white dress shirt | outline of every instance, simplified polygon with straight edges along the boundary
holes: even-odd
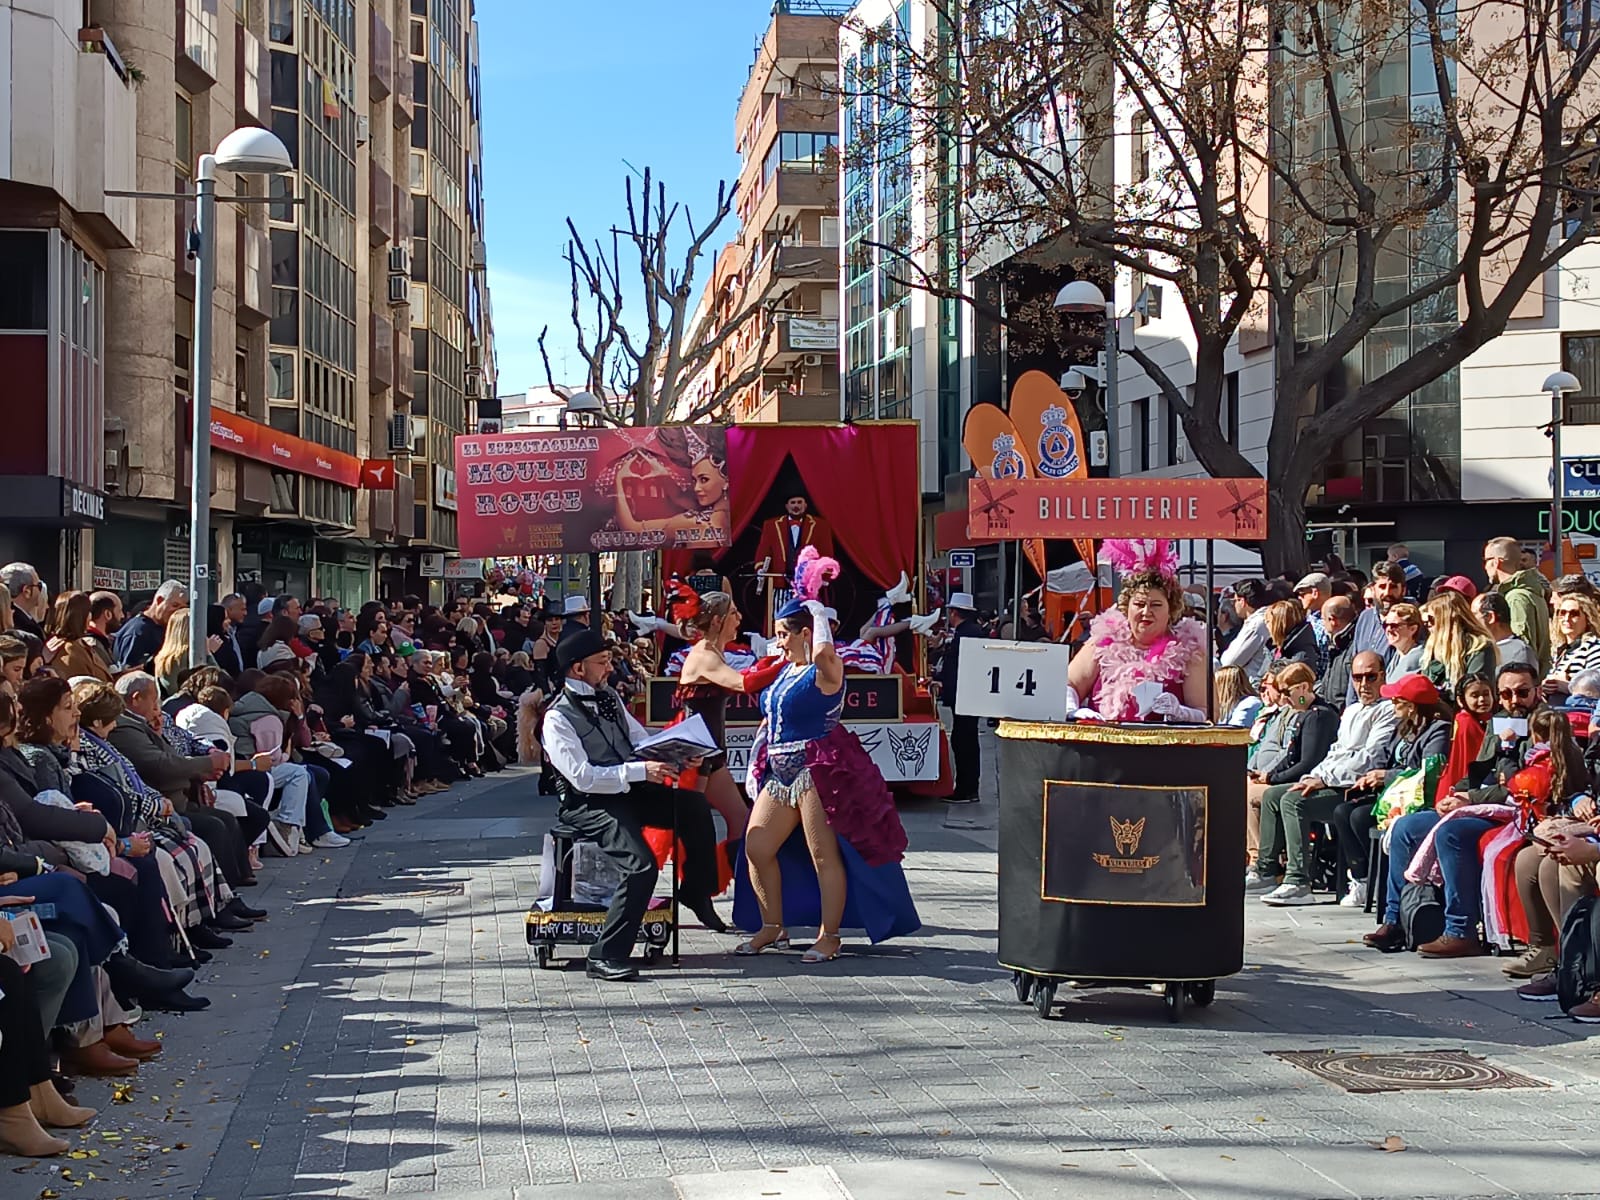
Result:
[[[613,766],[597,766],[589,762],[578,733],[560,708],[552,706],[547,712],[543,724],[543,748],[552,766],[581,793],[600,795],[628,792],[632,784],[646,782],[646,762],[632,761]],[[619,700],[631,743],[635,745],[647,736],[645,728],[636,721]],[[568,678],[564,685],[575,697],[589,697],[595,694],[594,689],[579,680]]]

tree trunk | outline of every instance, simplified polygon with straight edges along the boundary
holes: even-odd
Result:
[[[642,605],[642,596],[644,573],[644,553],[640,551],[621,551],[617,555],[611,606],[612,611],[634,610],[639,611]]]
[[[1306,518],[1304,500],[1306,485],[1304,481],[1278,478],[1270,481],[1268,487],[1268,537],[1261,545],[1264,573],[1268,578],[1286,574],[1292,581],[1299,579],[1307,564]]]

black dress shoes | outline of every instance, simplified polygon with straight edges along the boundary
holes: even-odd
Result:
[[[124,953],[110,956],[103,965],[114,993],[121,998],[143,999],[183,988],[193,980],[194,972],[189,968],[167,969],[152,967]]]
[[[710,898],[692,899],[679,895],[679,904],[690,911],[706,929],[716,933],[727,933],[730,929],[717,912]]]
[[[233,945],[232,939],[222,935],[207,925],[203,924],[193,927],[187,932],[191,945],[204,950],[213,950],[224,949]]]
[[[211,1006],[209,998],[192,996],[182,989],[178,989],[159,996],[145,999],[144,1006],[154,1010],[179,1013],[205,1010]]]
[[[269,915],[267,910],[252,907],[248,905],[239,897],[235,896],[225,908],[224,911],[239,918],[252,922],[264,919]]]
[[[637,980],[639,976],[637,968],[628,960],[610,961],[591,958],[587,960],[586,975],[590,978],[614,982],[627,982]]]
[[[240,916],[236,916],[225,907],[213,917],[209,924],[214,929],[225,932],[236,932],[245,931],[253,928],[252,922]]]

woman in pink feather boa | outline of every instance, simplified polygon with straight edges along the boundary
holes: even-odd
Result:
[[[1183,590],[1176,577],[1176,555],[1167,541],[1106,541],[1100,556],[1118,567],[1124,576],[1116,608],[1098,615],[1091,624],[1089,639],[1074,657],[1069,668],[1069,685],[1081,702],[1111,721],[1137,721],[1151,715],[1195,723],[1206,722],[1207,686],[1204,628],[1199,621],[1184,616]],[[1163,689],[1144,712],[1135,700],[1135,687],[1144,682],[1158,682]]]

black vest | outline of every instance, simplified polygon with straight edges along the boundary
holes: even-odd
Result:
[[[560,695],[551,706],[551,711],[561,712],[579,738],[586,758],[593,766],[609,767],[623,764],[633,758],[633,746],[626,719],[620,715],[623,708],[622,699],[609,688],[600,689],[596,694],[609,694],[618,706],[619,716],[615,721],[605,720],[591,707],[580,702],[581,698],[564,687]],[[563,799],[581,795],[565,777],[556,772],[558,790]]]

